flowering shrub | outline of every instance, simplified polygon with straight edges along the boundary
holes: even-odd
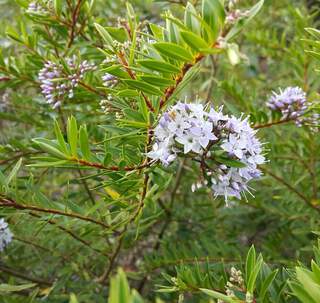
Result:
[[[320,33],[317,29],[317,7],[299,0],[259,1],[219,0],[183,1],[161,1],[43,0],[3,0],[0,4],[0,192],[0,294],[1,302],[179,302],[319,302],[319,246],[316,242],[319,231],[319,82]],[[310,270],[305,267],[313,256],[312,250],[315,257]]]

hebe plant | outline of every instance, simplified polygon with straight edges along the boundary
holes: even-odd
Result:
[[[319,249],[315,242],[319,221],[318,173],[319,119],[317,62],[320,58],[316,13],[311,13],[302,1],[237,1],[233,0],[169,1],[159,5],[146,1],[127,2],[77,0],[33,1],[0,2],[9,14],[1,22],[4,26],[0,57],[0,144],[0,203],[2,214],[0,221],[0,295],[3,302],[107,302],[176,302],[298,302],[320,302]],[[313,249],[315,257],[309,270],[295,260],[309,261]],[[252,244],[265,254],[265,260]]]

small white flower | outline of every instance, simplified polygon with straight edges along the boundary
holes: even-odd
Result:
[[[0,220],[0,250],[1,252],[4,251],[5,247],[12,241],[13,235],[10,230],[7,222],[2,218]]]

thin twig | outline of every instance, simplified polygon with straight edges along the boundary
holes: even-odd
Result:
[[[53,282],[48,280],[32,277],[24,273],[22,273],[16,270],[1,264],[0,265],[0,271],[16,277],[35,283],[40,284],[38,285],[52,286]]]
[[[3,207],[9,207],[22,210],[27,210],[40,212],[47,213],[69,217],[78,219],[84,221],[90,222],[101,226],[105,228],[109,228],[111,227],[103,222],[99,221],[98,221],[92,218],[88,217],[78,214],[70,212],[64,212],[59,210],[53,209],[43,208],[36,206],[21,204],[9,198],[0,196],[0,206]]]
[[[45,221],[51,225],[57,226],[56,227],[69,235],[73,238],[81,243],[85,246],[86,246],[93,251],[99,254],[104,256],[109,257],[108,254],[105,253],[100,250],[94,248],[91,243],[85,240],[78,236],[72,231],[69,229],[62,226],[52,219],[46,219]],[[41,219],[42,217],[36,213],[32,212],[29,212],[29,216],[30,215],[34,217],[39,218]]]
[[[260,167],[261,170],[265,173],[266,173],[276,180],[283,184],[284,185],[291,191],[301,198],[305,203],[306,205],[319,212],[320,212],[320,209],[310,203],[309,199],[300,192],[286,181],[281,177],[276,175],[270,171],[264,168]]]
[[[275,121],[270,122],[265,124],[258,125],[254,125],[253,128],[256,129],[266,128],[276,125],[287,123],[293,121],[293,119],[287,118],[286,119]]]

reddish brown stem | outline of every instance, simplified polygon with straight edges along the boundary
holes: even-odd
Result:
[[[269,127],[276,125],[287,123],[293,121],[293,119],[287,118],[282,120],[276,121],[274,121],[269,123],[258,125],[253,126],[254,129],[268,128]]]
[[[85,160],[79,159],[78,159],[75,158],[70,160],[73,161],[85,166],[94,167],[100,169],[114,171],[129,171],[140,170],[144,168],[150,167],[154,162],[155,161],[151,161],[138,166],[130,167],[128,166],[121,168],[117,166],[110,166],[108,167],[103,165],[99,163],[90,162]]]
[[[103,222],[99,221],[89,217],[83,216],[79,214],[68,212],[69,213],[54,209],[43,208],[36,206],[20,204],[13,200],[5,197],[0,197],[0,206],[7,207],[9,207],[22,210],[27,210],[40,212],[47,213],[64,216],[78,219],[96,224],[101,226],[105,228],[109,228],[111,227]]]
[[[164,96],[160,99],[160,109],[164,106],[173,94],[176,89],[183,79],[186,74],[190,69],[192,67],[204,58],[204,55],[202,54],[198,54],[195,59],[193,63],[185,63],[182,68],[181,72],[175,79],[175,84],[174,84],[166,89],[165,92]]]
[[[82,0],[78,0],[78,1],[74,10],[73,11],[72,16],[72,20],[70,36],[69,42],[67,47],[70,48],[74,40],[75,36],[76,29],[76,25],[79,15],[80,9],[82,2]]]

